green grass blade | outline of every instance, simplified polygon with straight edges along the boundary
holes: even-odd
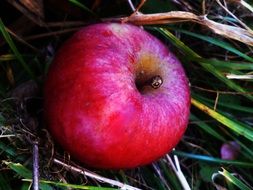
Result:
[[[230,61],[226,61],[215,59],[209,59],[199,58],[201,59],[196,59],[196,61],[204,63],[212,64],[211,65],[220,69],[227,69],[231,71],[232,70],[253,70],[253,63],[247,62],[238,62]]]
[[[222,159],[209,156],[197,154],[188,153],[179,151],[173,151],[173,155],[174,154],[178,156],[189,158],[201,161],[210,162],[210,163],[223,164],[234,165],[242,167],[253,167],[253,163],[251,162],[245,162],[233,160],[224,160]]]
[[[4,125],[5,119],[1,112],[0,113],[0,125]],[[1,127],[0,126],[0,128],[1,128]]]
[[[205,41],[220,47],[231,52],[232,52],[237,55],[243,58],[248,61],[253,62],[253,58],[243,53],[235,48],[230,44],[226,42],[207,36],[203,36],[205,35],[198,34],[183,30],[176,30],[180,32],[188,35]]]
[[[13,147],[9,146],[8,146],[2,142],[0,142],[0,150],[4,151],[5,152],[10,156],[15,157],[16,155],[15,149]]]
[[[233,80],[228,79],[225,77],[224,76],[221,72],[216,69],[215,68],[215,67],[209,64],[204,64],[201,62],[199,62],[204,68],[215,76],[220,80],[224,82],[226,85],[232,89],[236,90],[238,92],[244,93],[242,94],[250,100],[253,101],[253,96],[251,94],[247,94],[247,90],[246,90],[232,81]]]
[[[25,167],[21,164],[20,163],[16,163],[8,162],[4,161],[5,164],[11,169],[21,176],[25,178],[32,178],[32,172]]]
[[[240,180],[233,175],[223,168],[222,167],[223,171],[219,171],[219,174],[223,175],[224,177],[236,186],[242,190],[249,190],[253,189],[249,187]]]
[[[122,178],[122,182],[128,184],[129,184],[129,182],[127,178],[127,175],[126,175],[124,170],[120,170],[119,173]]]
[[[160,161],[159,163],[161,167],[163,172],[164,172],[165,179],[168,181],[171,186],[171,189],[176,190],[181,190],[182,188],[182,187],[174,171],[173,172],[170,166],[169,168],[167,164],[164,163],[166,162]]]
[[[77,0],[69,0],[69,2],[73,3],[73,4],[82,9],[85,11],[86,11],[92,15],[97,17],[95,13],[92,11],[79,1]]]
[[[0,173],[0,189],[7,190],[12,190],[12,189],[9,183],[7,182],[9,182],[7,178],[6,180],[6,176],[5,178],[4,175]]]
[[[170,32],[167,30],[163,28],[156,28],[157,30],[158,31],[164,36],[168,39],[177,47],[181,50],[183,50],[183,51],[188,57],[189,58],[193,60],[195,60],[197,58],[201,58],[201,56],[199,55],[190,48],[187,46],[175,36]]]
[[[53,185],[59,187],[64,187],[74,189],[92,190],[116,190],[116,188],[102,187],[89,186],[77,185],[65,183],[60,182],[56,182],[44,180],[40,180],[39,183],[42,184],[48,184]],[[23,179],[23,181],[29,182],[33,182],[32,181],[31,179]]]
[[[32,172],[21,164],[19,163],[8,162],[4,161],[4,162],[8,167],[14,171],[19,175],[24,178],[32,178]],[[41,190],[53,190],[52,187],[47,184],[41,184],[40,187]]]
[[[237,139],[239,137],[236,137],[233,135],[229,133],[231,132],[227,131],[227,134],[229,137],[230,138],[237,142],[241,147],[242,148],[241,152],[242,156],[243,154],[247,159],[252,160],[253,156],[253,152],[249,146],[243,143]],[[195,98],[199,99],[197,100],[204,104],[209,106],[210,108],[212,104],[213,105],[214,105],[214,101],[210,101],[209,99],[203,98],[203,97],[196,94],[192,93],[192,97]],[[210,126],[204,126],[206,127],[202,130],[209,130],[208,127],[210,128]],[[241,123],[237,121],[237,122],[243,126],[244,126],[244,123]],[[221,133],[220,131],[220,133],[216,131],[215,132],[219,134]],[[206,102],[212,102],[211,104]],[[200,120],[197,122],[201,122],[201,120]],[[193,118],[194,120],[196,119],[194,118]],[[244,127],[247,128],[247,126]],[[192,113],[191,116],[192,118]],[[213,133],[212,135],[214,136]],[[220,103],[219,104],[220,106]]]
[[[21,190],[30,190],[31,188],[31,184],[27,182],[23,183],[20,189]]]
[[[204,122],[202,121],[197,117],[193,114],[191,114],[190,117],[191,121],[198,121],[195,124],[201,128],[203,130],[214,137],[220,140],[221,141],[225,142],[227,140],[217,132]]]
[[[218,109],[214,110],[210,108],[212,108],[214,104],[210,105],[212,104],[205,102],[207,101],[203,101],[203,97],[202,99],[200,98],[201,99],[197,98],[201,96],[196,96],[196,94],[192,93],[192,99],[194,99],[198,101],[200,103],[206,106],[207,107],[208,107],[212,110],[220,114],[220,115],[224,115],[222,116],[229,118],[231,117],[231,114],[224,111],[222,111]],[[245,129],[252,130],[253,130],[252,127],[243,122],[233,119],[229,119],[231,120],[238,124],[239,125],[245,128]],[[203,109],[202,111],[204,111]],[[220,111],[217,111],[218,110]]]
[[[248,127],[243,126],[239,123],[230,119],[219,113],[215,111],[198,101],[192,98],[191,101],[192,105],[193,105],[213,118],[221,123],[225,126],[226,126],[236,133],[243,136],[253,142],[253,130],[249,129],[251,128],[247,126]]]
[[[231,109],[242,112],[249,113],[253,113],[253,108],[239,105],[235,104],[227,104],[229,103],[219,101],[217,106],[220,107],[228,108]],[[200,102],[205,102],[207,106],[208,105],[210,107],[215,104],[215,100],[211,100],[205,97],[199,95],[193,92],[191,92],[192,97],[196,97],[194,98],[202,101]]]
[[[163,190],[167,189],[163,186],[163,184],[160,179],[156,176],[155,172],[149,168],[145,167],[142,167],[141,169],[140,167],[143,179],[148,183],[146,185],[151,187],[155,187],[153,188],[159,190]]]
[[[188,59],[198,62],[202,67],[211,73],[228,86],[232,89],[236,90],[238,92],[242,92],[244,96],[248,98],[249,100],[253,101],[253,96],[249,94],[245,93],[248,91],[243,88],[235,83],[231,80],[227,79],[224,75],[213,66],[210,64],[196,61],[202,58],[202,57],[192,50],[187,46],[171,33],[167,30],[163,28],[156,28],[159,32],[167,38],[177,47],[184,52]]]
[[[8,32],[6,30],[1,18],[0,19],[0,30],[4,38],[10,47],[14,54],[21,64],[25,71],[29,74],[31,78],[35,79],[35,75],[34,74],[24,60],[22,56],[19,52],[14,43]]]

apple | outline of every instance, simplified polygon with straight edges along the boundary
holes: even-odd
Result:
[[[141,28],[133,25],[120,23],[100,23],[85,27],[73,35],[60,49],[57,53],[50,68],[45,84],[44,99],[44,109],[46,122],[53,137],[75,159],[91,167],[116,169],[131,168],[147,164],[161,157],[177,145],[184,133],[188,123],[190,104],[190,96],[188,80],[178,59],[158,39]]]

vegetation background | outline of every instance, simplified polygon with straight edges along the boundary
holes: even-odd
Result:
[[[139,10],[143,15],[139,13],[129,18],[129,22],[144,25],[145,29],[157,36],[180,58],[190,80],[192,99],[192,108],[188,129],[184,137],[174,151],[150,165],[129,170],[112,171],[96,170],[80,165],[58,146],[54,142],[44,125],[42,115],[42,87],[48,68],[57,49],[67,38],[81,27],[94,23],[128,16],[133,13],[130,0],[96,0],[92,1],[70,0],[1,0],[0,5],[0,158],[0,190],[22,189],[38,189],[37,184],[39,179],[39,188],[43,190],[64,189],[92,189],[96,190],[111,189],[153,189],[158,190],[205,189],[229,190],[242,189],[253,189],[253,94],[253,21],[253,1],[233,0],[147,0]],[[166,13],[156,15],[144,22],[142,18],[155,13]],[[132,1],[133,7],[138,7],[141,1]]]

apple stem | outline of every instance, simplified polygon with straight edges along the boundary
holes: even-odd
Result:
[[[142,91],[145,86],[149,86],[153,88],[154,89],[158,89],[163,84],[163,80],[161,76],[157,75],[156,75],[152,77],[147,79],[146,78],[145,76],[139,77],[137,77],[136,82],[136,86],[139,91]]]
[[[152,88],[157,89],[163,84],[163,80],[161,76],[157,75],[153,77],[152,77],[149,82]]]

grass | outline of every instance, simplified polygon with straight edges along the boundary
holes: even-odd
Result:
[[[9,3],[3,1],[0,7],[0,147],[1,168],[0,177],[0,190],[18,189],[22,190],[31,189],[33,166],[33,145],[35,141],[39,140],[40,190],[63,189],[89,189],[93,190],[116,189],[121,188],[119,187],[162,190],[169,189],[175,190],[188,189],[217,189],[225,188],[229,190],[240,189],[253,189],[253,163],[253,102],[253,80],[233,80],[226,78],[227,74],[247,75],[252,74],[253,66],[252,46],[240,40],[231,39],[199,24],[194,22],[188,22],[145,26],[145,28],[163,41],[180,59],[185,69],[191,84],[192,104],[191,115],[188,128],[183,138],[174,151],[150,165],[129,170],[112,171],[108,170],[97,170],[93,172],[86,170],[86,178],[82,172],[83,167],[75,164],[61,148],[56,145],[45,128],[42,115],[42,105],[43,97],[41,92],[46,73],[55,52],[62,42],[66,40],[73,32],[72,28],[80,27],[80,20],[84,23],[96,22],[101,18],[112,18],[131,14],[131,10],[127,2],[119,1],[112,3],[106,3],[99,1],[91,3],[74,0],[70,0],[69,3],[45,4],[44,11],[46,18],[40,18],[47,24],[36,26],[36,11],[31,14],[32,9],[28,6],[21,13]],[[183,10],[200,15],[207,14],[208,18],[221,24],[231,25],[241,29],[247,26],[247,30],[252,30],[252,3],[248,1],[227,1],[224,8],[215,1],[167,1],[157,4],[155,0],[148,0],[141,9],[142,13],[152,13]],[[222,160],[220,153],[222,145],[234,140],[240,147],[239,156],[232,160]],[[17,24],[19,14],[28,16],[21,19],[23,23],[27,23],[25,30]],[[55,158],[64,161],[68,166],[59,165],[54,162]],[[32,36],[32,40],[25,40]],[[133,1],[136,6],[138,1]],[[51,36],[48,32],[53,32]],[[18,40],[17,36],[22,39]]]

